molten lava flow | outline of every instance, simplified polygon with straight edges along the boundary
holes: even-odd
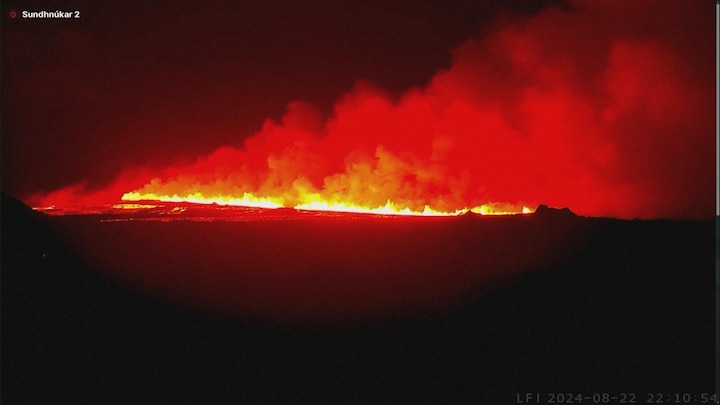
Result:
[[[150,201],[173,202],[184,202],[200,204],[209,204],[250,207],[263,208],[279,208],[283,207],[281,199],[273,198],[260,198],[256,197],[250,193],[244,193],[241,197],[222,195],[217,195],[206,197],[201,193],[198,192],[182,196],[175,194],[171,196],[167,195],[145,194],[134,192],[129,192],[122,196],[122,201]]]
[[[422,211],[412,209],[408,207],[400,207],[389,200],[382,206],[373,207],[338,201],[330,201],[323,200],[316,194],[309,194],[304,197],[304,202],[297,204],[292,207],[298,210],[373,214],[380,215],[433,216],[456,216],[470,212],[482,215],[507,215],[531,213],[535,210],[520,204],[512,204],[490,203],[470,208],[457,209],[453,211],[437,211],[426,204]],[[122,196],[122,201],[149,201],[172,202],[183,202],[201,204],[210,204],[245,207],[267,208],[271,209],[286,207],[282,198],[272,197],[257,197],[250,193],[246,192],[240,197],[224,195],[216,195],[205,197],[202,193],[198,192],[181,196],[176,194],[172,195],[143,194],[136,192],[129,192]],[[139,204],[116,204],[121,208],[142,206]]]
[[[139,204],[127,203],[123,203],[121,204],[116,204],[112,206],[113,208],[118,209],[130,210],[145,209],[149,209],[156,208],[159,206],[152,204]]]

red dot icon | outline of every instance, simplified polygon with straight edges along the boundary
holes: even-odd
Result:
[[[9,14],[10,18],[16,18],[17,16],[17,12],[15,11],[10,11]]]

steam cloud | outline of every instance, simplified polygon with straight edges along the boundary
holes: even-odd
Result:
[[[158,174],[126,172],[105,190],[89,193],[75,186],[33,199],[36,206],[107,198],[115,201],[125,192],[168,194],[240,195],[247,191],[259,196],[283,197],[289,207],[301,201],[301,196],[313,192],[330,201],[345,201],[368,206],[383,206],[388,199],[399,205],[421,210],[425,205],[448,211],[490,202],[503,202],[567,206],[579,214],[627,218],[640,217],[710,218],[714,213],[714,164],[713,25],[711,9],[692,8],[684,2],[575,1],[570,9],[548,8],[533,18],[503,15],[483,39],[470,39],[452,51],[453,67],[437,73],[428,84],[396,96],[363,81],[337,101],[329,118],[311,104],[293,100],[279,123],[268,119],[257,133],[246,139],[242,148],[221,147],[191,164],[173,166]]]

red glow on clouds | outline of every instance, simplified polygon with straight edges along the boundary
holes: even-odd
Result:
[[[223,146],[189,164],[180,164],[155,173],[126,172],[105,190],[89,193],[77,185],[27,200],[33,206],[115,203],[127,192],[158,195],[252,196],[282,199],[284,207],[316,200],[379,207],[390,201],[398,207],[421,211],[427,206],[444,212],[495,202],[535,205],[567,206],[580,215],[632,218],[710,218],[714,211],[714,105],[712,87],[712,53],[703,54],[686,46],[705,32],[687,29],[699,12],[683,6],[658,7],[655,2],[623,4],[576,2],[574,10],[548,9],[534,17],[501,25],[484,38],[470,40],[453,50],[453,67],[437,73],[427,85],[409,90],[397,97],[363,80],[337,101],[329,118],[308,102],[292,101],[280,121],[267,120],[258,132],[244,141],[243,147]],[[708,49],[704,41],[695,46]]]

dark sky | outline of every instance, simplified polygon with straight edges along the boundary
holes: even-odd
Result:
[[[2,190],[23,199],[84,181],[90,189],[136,190],[145,183],[121,184],[114,179],[137,167],[155,172],[163,187],[145,187],[145,192],[189,192],[189,186],[201,184],[203,192],[226,193],[222,187],[267,194],[291,192],[298,178],[310,189],[335,194],[352,186],[362,190],[384,188],[374,200],[396,199],[449,206],[490,201],[523,201],[568,206],[583,214],[628,217],[712,217],[714,209],[714,12],[712,2],[642,1],[572,1],[552,7],[545,1],[339,1],[292,1],[137,2],[2,2]],[[46,20],[10,19],[10,11],[80,11],[80,19]],[[266,118],[278,123],[279,127],[263,126]],[[362,178],[361,166],[375,177]],[[287,107],[295,99],[309,103]],[[243,142],[254,134],[252,145]]]
[[[450,65],[450,49],[471,36],[477,36],[505,1],[346,1],[211,1],[202,3],[182,1],[138,2],[134,5],[124,1],[36,2],[3,2],[2,31],[2,161],[3,191],[20,194],[41,189],[49,190],[82,180],[105,182],[128,165],[139,163],[159,166],[210,152],[220,145],[239,145],[243,137],[259,129],[265,118],[279,118],[288,102],[300,98],[317,104],[328,111],[338,96],[351,89],[358,79],[365,79],[396,93],[427,82],[437,70]],[[10,10],[79,10],[80,20],[10,20]],[[533,12],[542,7],[541,2],[525,1],[509,6],[519,12]]]

